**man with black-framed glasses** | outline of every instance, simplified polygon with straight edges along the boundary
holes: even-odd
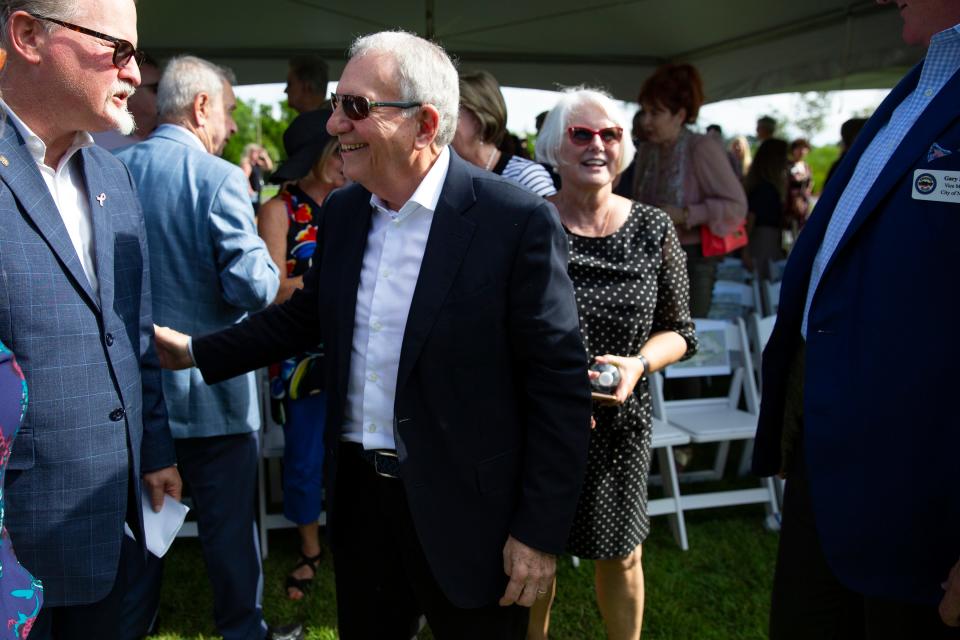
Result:
[[[141,492],[159,509],[166,494],[179,498],[180,480],[164,405],[157,359],[150,344],[152,335],[150,280],[143,219],[128,172],[119,161],[94,144],[89,132],[115,129],[127,134],[134,128],[126,101],[142,81],[136,58],[136,9],[133,0],[3,0],[0,4],[0,37],[8,62],[0,81],[3,99],[0,132],[0,316],[0,340],[17,351],[32,401],[9,461],[4,493],[6,523],[21,561],[43,584],[45,605],[32,625],[31,638],[120,638],[121,601],[129,574],[143,565],[144,545],[123,533],[125,525],[143,542]]]
[[[109,150],[116,150],[146,139],[158,125],[158,116],[157,97],[159,81],[163,67],[149,54],[145,54],[143,62],[139,66],[141,77],[141,83],[134,94],[127,99],[128,110],[135,120],[135,129],[128,135],[124,135],[115,130],[109,130],[92,134],[95,142],[100,146]]]

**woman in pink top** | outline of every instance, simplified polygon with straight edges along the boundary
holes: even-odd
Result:
[[[690,306],[693,317],[706,317],[710,307],[718,257],[704,257],[701,250],[701,225],[706,225],[715,235],[724,236],[734,231],[747,214],[746,195],[720,143],[709,136],[694,133],[686,126],[695,123],[704,99],[702,81],[697,70],[689,64],[668,64],[659,68],[644,83],[639,94],[641,109],[640,124],[644,139],[638,146],[634,176],[633,196],[638,200],[665,210],[675,225],[682,247],[686,253],[691,295]]]

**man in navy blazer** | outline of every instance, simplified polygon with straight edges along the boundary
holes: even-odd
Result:
[[[143,207],[152,264],[153,306],[155,321],[191,333],[205,333],[228,327],[274,301],[279,284],[278,271],[256,229],[243,170],[218,156],[236,128],[232,115],[237,103],[231,86],[233,73],[195,56],[178,56],[169,61],[160,80],[158,98],[160,126],[144,141],[116,153],[132,173]],[[193,502],[203,555],[212,588],[217,632],[226,640],[261,640],[267,633],[261,606],[262,580],[261,558],[257,540],[255,505],[260,419],[259,397],[254,372],[214,385],[206,385],[196,370],[162,372],[164,393],[180,471]]]
[[[942,329],[960,315],[953,264],[960,231],[960,2],[951,0],[897,0],[907,43],[930,45],[926,58],[899,83],[873,115],[836,171],[794,247],[784,275],[777,322],[763,357],[764,391],[753,466],[761,476],[786,472],[786,495],[771,614],[771,638],[959,638],[960,612],[960,463],[960,427],[955,411],[957,340],[921,330],[924,323]]]
[[[385,32],[358,39],[342,75],[327,129],[341,141],[345,175],[358,183],[331,194],[321,219],[313,268],[306,274],[304,289],[283,305],[273,306],[225,332],[194,340],[192,349],[204,378],[211,383],[301,351],[324,339],[327,393],[328,508],[336,575],[340,638],[412,638],[422,613],[438,639],[525,638],[528,607],[546,592],[569,532],[585,467],[591,408],[587,372],[572,285],[566,273],[567,244],[555,210],[543,200],[458,158],[448,147],[457,126],[458,73],[442,48],[404,32]],[[159,330],[158,339],[167,365],[189,366],[186,337]]]
[[[0,84],[4,101],[0,148],[0,339],[15,351],[29,386],[30,405],[12,451],[5,482],[5,521],[21,563],[43,581],[45,603],[30,638],[115,638],[118,634],[120,603],[128,566],[141,565],[145,554],[141,507],[141,476],[158,507],[165,491],[178,498],[180,483],[162,395],[159,366],[152,344],[150,277],[143,220],[130,175],[122,164],[91,141],[88,131],[133,129],[124,103],[140,80],[134,47],[137,42],[136,9],[132,0],[93,0],[43,4],[57,7],[57,15],[41,15],[33,2],[2,3],[2,44],[8,58]],[[140,544],[124,535],[125,521]],[[91,31],[124,40],[111,41]]]

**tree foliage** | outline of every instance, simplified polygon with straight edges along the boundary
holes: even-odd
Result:
[[[792,125],[809,141],[824,129],[827,118],[832,108],[833,100],[829,92],[822,91],[801,93],[797,98]]]
[[[273,105],[259,105],[255,102],[248,102],[238,99],[236,109],[233,114],[237,127],[237,133],[231,137],[223,152],[223,158],[239,165],[243,148],[249,143],[255,142],[264,146],[276,163],[286,158],[282,137],[285,130],[297,115],[284,100],[280,105],[280,118],[275,118],[273,114],[274,109]]]

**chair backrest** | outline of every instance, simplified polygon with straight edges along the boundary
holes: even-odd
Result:
[[[751,318],[755,328],[754,333],[757,339],[755,346],[757,352],[761,354],[769,339],[776,321],[777,315],[771,315],[760,318],[759,314],[754,314]]]
[[[780,298],[781,282],[763,281],[764,305],[764,312],[769,316],[777,313]]]
[[[762,354],[772,332],[776,319],[776,315],[762,317],[756,313],[750,315],[750,321],[748,325],[748,336],[753,356],[753,364],[758,380],[759,385],[762,380],[760,369],[762,364]]]
[[[731,322],[708,319],[694,319],[699,345],[698,352],[688,360],[671,365],[664,370],[664,376],[668,378],[682,378],[732,375],[729,397],[732,407],[737,405],[742,391],[749,413],[759,413],[759,394],[756,386],[753,359],[750,349],[744,322],[740,317]]]
[[[731,320],[735,318],[742,317],[754,309],[755,305],[754,295],[752,285],[728,280],[716,280],[714,286],[712,294],[711,307],[708,315],[710,319],[725,320]]]
[[[780,260],[771,260],[769,264],[769,271],[768,271],[770,280],[774,282],[779,282],[782,278],[787,261],[785,258]]]
[[[739,258],[735,258],[727,257],[717,265],[716,279],[737,282],[747,282],[752,278],[752,274],[745,268],[742,262]]]

